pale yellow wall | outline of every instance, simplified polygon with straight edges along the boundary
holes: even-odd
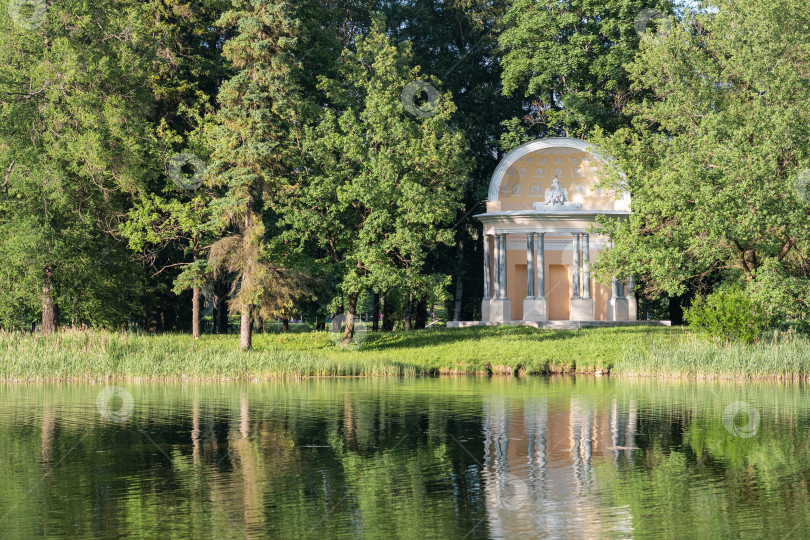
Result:
[[[504,174],[499,190],[498,201],[487,203],[487,211],[514,210],[533,209],[533,203],[545,203],[545,190],[551,187],[553,178],[557,176],[561,187],[568,190],[569,201],[581,203],[583,210],[628,210],[627,201],[623,199],[617,200],[613,191],[597,189],[597,176],[601,162],[586,152],[570,148],[545,148],[520,157]]]
[[[594,299],[594,303],[595,319],[598,320],[603,321],[607,320],[607,304],[610,297],[611,291],[610,287],[600,283],[596,283],[592,278],[592,296]]]
[[[525,262],[522,264],[516,264],[511,267],[512,273],[508,274],[507,289],[507,294],[510,299],[511,313],[512,320],[522,320],[523,308],[523,299],[527,294],[527,265]],[[525,251],[524,253],[524,262],[525,260]],[[513,277],[512,281],[508,280]],[[511,301],[514,297],[515,301]]]
[[[570,276],[570,267],[566,265],[552,263],[548,265],[546,294],[549,320],[570,320],[570,299],[573,288]]]

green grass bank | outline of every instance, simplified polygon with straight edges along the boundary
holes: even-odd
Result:
[[[238,350],[238,335],[204,336],[198,340],[182,334],[160,335],[67,330],[51,336],[19,333],[0,333],[0,377],[2,381],[120,379],[262,379],[287,377],[360,376],[417,376],[447,374],[528,374],[609,372],[613,374],[638,376],[778,378],[805,378],[810,376],[810,340],[803,336],[790,335],[770,336],[753,345],[734,344],[728,345],[707,341],[684,329],[660,327],[591,328],[577,330],[541,330],[520,326],[442,329],[370,334],[359,350],[337,348],[326,332],[298,332],[257,334],[254,338],[254,350],[245,353]]]

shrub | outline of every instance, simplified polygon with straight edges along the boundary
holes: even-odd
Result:
[[[783,330],[792,329],[806,333],[810,324],[810,307],[808,303],[810,299],[810,280],[805,276],[791,272],[779,261],[774,256],[764,260],[763,264],[756,272],[755,279],[747,284],[747,292],[754,302],[759,303],[768,317],[770,326]]]
[[[689,325],[705,332],[711,336],[720,338],[726,341],[741,341],[749,343],[758,339],[763,331],[769,326],[769,321],[761,305],[738,287],[732,287],[717,290],[705,298],[698,296],[684,314]]]

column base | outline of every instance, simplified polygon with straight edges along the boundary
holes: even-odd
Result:
[[[548,321],[548,317],[547,298],[528,297],[523,300],[523,320],[528,321]]]
[[[509,322],[511,319],[511,304],[509,298],[500,298],[490,300],[489,313],[489,321],[494,322]]]
[[[481,303],[481,321],[490,321],[490,306],[492,299],[489,299],[483,299]]]
[[[635,297],[628,297],[628,319],[632,321],[638,320],[638,310],[637,301]]]
[[[610,298],[607,305],[608,309],[607,318],[608,321],[618,321],[629,320],[629,303],[627,298]]]
[[[570,314],[569,319],[572,321],[591,321],[595,320],[594,309],[594,298],[572,298],[570,301]]]

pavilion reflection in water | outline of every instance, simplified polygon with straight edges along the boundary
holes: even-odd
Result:
[[[609,533],[632,533],[630,512],[613,509],[609,520],[603,518],[604,507],[597,492],[594,468],[599,463],[613,463],[615,467],[633,465],[638,416],[635,401],[622,402],[615,398],[605,407],[598,408],[593,401],[583,398],[572,397],[566,408],[558,402],[551,408],[545,398],[527,399],[517,403],[504,396],[492,396],[484,405],[482,426],[485,438],[484,459],[482,475],[487,497],[487,512],[491,535],[495,537],[510,537],[541,532],[552,535],[560,531],[576,530],[587,536]]]

